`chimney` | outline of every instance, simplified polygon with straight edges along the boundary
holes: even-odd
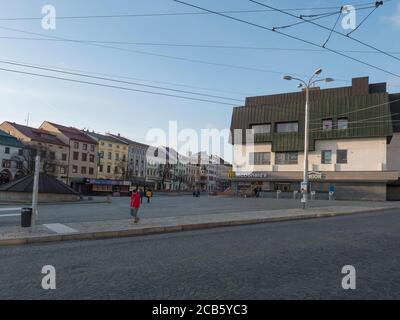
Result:
[[[360,77],[358,78],[353,78],[352,81],[351,94],[354,96],[359,96],[368,95],[369,93],[369,77]]]

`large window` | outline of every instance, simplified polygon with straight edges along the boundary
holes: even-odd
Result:
[[[277,123],[276,126],[276,132],[281,133],[294,132],[298,132],[298,122],[284,122],[280,123]]]
[[[266,133],[270,133],[271,129],[271,125],[269,124],[257,124],[255,125],[251,125],[251,130],[252,128],[254,130],[254,134]]]
[[[322,130],[324,131],[328,131],[332,130],[333,126],[333,122],[332,119],[326,119],[322,121]]]
[[[297,164],[298,162],[298,153],[296,152],[288,152],[284,153],[282,152],[278,152],[280,153],[275,153],[275,163],[276,165],[287,164]]]
[[[268,152],[256,152],[254,153],[249,153],[249,161],[250,165],[270,165],[270,153]]]
[[[348,129],[348,119],[346,118],[341,118],[339,119],[338,120],[338,129],[341,130]]]
[[[335,161],[339,164],[347,164],[347,150],[337,150],[337,161]]]
[[[332,151],[330,150],[325,150],[321,151],[321,163],[324,164],[331,164],[332,160]]]

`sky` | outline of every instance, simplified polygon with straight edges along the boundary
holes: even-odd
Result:
[[[233,105],[243,105],[246,96],[271,94],[298,90],[295,82],[282,80],[283,74],[293,74],[305,77],[321,66],[324,76],[336,78],[335,82],[323,85],[324,88],[349,85],[352,77],[369,76],[371,82],[389,82],[388,92],[400,92],[400,78],[327,51],[304,51],[280,49],[316,49],[310,45],[269,31],[214,15],[144,16],[109,18],[65,19],[61,17],[76,16],[202,12],[171,0],[56,0],[16,0],[10,1],[0,0],[0,60],[6,60],[103,74],[119,80],[227,97],[231,100],[196,96],[203,99],[223,101],[229,105],[162,96],[37,77],[0,70],[0,122],[7,121],[25,123],[29,112],[29,125],[38,127],[45,120],[103,133],[108,132],[119,133],[137,141],[146,142],[146,134],[153,128],[168,129],[169,121],[177,121],[179,130],[190,128],[199,132],[203,128],[229,129]],[[385,51],[400,52],[400,1],[392,0],[376,10],[351,36]],[[373,1],[342,2],[338,1],[278,1],[258,0],[274,7],[299,10],[290,12],[297,15],[331,12],[339,9],[314,9],[324,7],[340,8],[344,4],[372,4]],[[270,12],[234,13],[230,15],[270,28],[299,22],[296,18],[274,11]],[[247,0],[184,0],[193,4],[216,11],[267,9]],[[330,32],[306,23],[280,30],[294,36],[323,45]],[[400,61],[376,52],[352,53],[345,54],[400,75]],[[106,81],[59,74],[0,63],[0,68],[45,74],[144,90],[189,96],[181,93]],[[336,50],[372,50],[347,38],[333,34],[326,46]],[[56,30],[44,30],[41,21],[43,5],[52,5],[56,10]],[[153,45],[164,44],[255,47],[259,49],[207,48]],[[332,29],[336,20],[337,14],[315,21]],[[97,46],[84,41],[100,41],[133,42],[137,44],[108,44]],[[358,24],[372,9],[356,11]],[[47,41],[52,37],[80,40],[82,42]],[[344,33],[340,19],[335,30]],[[35,38],[45,40],[10,39],[10,37]],[[188,59],[208,62],[203,63],[188,61]],[[29,20],[9,18],[38,18]],[[214,64],[234,65],[236,68]]]

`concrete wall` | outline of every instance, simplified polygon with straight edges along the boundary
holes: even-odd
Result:
[[[345,139],[335,140],[322,140],[316,141],[316,151],[309,152],[309,171],[381,171],[386,170],[387,165],[386,148],[386,137],[380,138]],[[257,171],[273,171],[274,167],[276,171],[303,171],[304,152],[298,152],[298,160],[297,164],[285,165],[275,165],[275,154],[271,150],[271,142],[266,144],[244,145],[234,145],[234,171],[252,172]],[[249,163],[249,152],[271,152],[271,159],[271,165],[258,165],[254,166]],[[336,166],[336,150],[343,149],[347,150],[347,164],[340,164]],[[331,164],[321,164],[321,150],[332,150],[332,159]],[[396,159],[392,157],[392,162],[397,164],[400,171],[400,156]],[[400,150],[400,143],[397,150]]]
[[[0,201],[7,202],[11,202],[30,203],[32,200],[32,193],[14,192],[8,192],[0,191]],[[55,194],[40,193],[38,201],[41,203],[52,202],[70,202],[79,201],[79,196],[75,195]]]
[[[400,171],[400,133],[396,132],[398,133],[394,133],[390,143],[387,147],[387,156],[388,170],[391,170]]]

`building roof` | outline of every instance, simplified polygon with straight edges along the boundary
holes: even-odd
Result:
[[[39,180],[39,193],[67,194],[72,194],[79,195],[76,191],[56,178],[45,173],[40,173]],[[22,192],[31,193],[33,190],[34,173],[26,176],[6,184],[0,185],[0,192]]]
[[[84,133],[97,140],[100,140],[107,141],[115,143],[124,144],[128,145],[129,143],[126,142],[120,139],[118,139],[111,135],[105,135],[98,133],[94,132],[84,131]]]
[[[32,140],[33,141],[45,143],[49,144],[53,144],[63,146],[68,146],[55,136],[54,133],[41,129],[39,129],[11,122],[6,121],[9,125],[13,127],[22,134],[26,136]]]
[[[62,134],[69,138],[69,139],[88,143],[94,144],[98,143],[92,138],[78,129],[73,127],[69,127],[57,124],[47,121],[47,123],[48,123],[59,130]]]
[[[9,147],[24,148],[24,145],[16,138],[12,136],[1,130],[0,131],[0,145],[9,146]]]
[[[389,95],[386,91],[386,84],[368,84],[368,77],[353,79],[352,86],[321,90],[317,88],[310,92],[310,150],[314,151],[316,140],[332,140],[354,138],[389,137],[393,135],[393,127],[391,119],[391,109],[389,103]],[[242,129],[242,141],[236,143],[246,143],[246,130],[257,124],[270,124],[270,133],[260,133],[254,134],[254,143],[271,143],[272,152],[304,151],[304,115],[305,93],[301,92],[247,98],[245,106],[233,108],[231,127],[232,137],[236,138],[234,129]],[[348,118],[348,129],[339,130],[335,127],[328,131],[322,131],[322,120],[331,119],[335,126],[339,118]],[[294,122],[298,122],[298,132],[280,133],[276,132],[276,124],[282,122]],[[235,143],[234,138],[230,141]]]
[[[112,137],[121,141],[127,144],[132,145],[132,144],[140,146],[147,148],[149,147],[149,145],[137,142],[125,137],[121,136],[120,134],[116,135],[109,133],[106,134],[111,137]]]

